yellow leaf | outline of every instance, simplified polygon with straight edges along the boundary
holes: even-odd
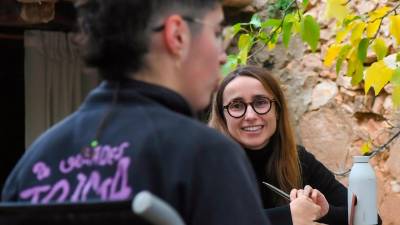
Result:
[[[385,6],[383,7],[382,7],[378,9],[368,13],[369,17],[369,22],[373,22],[371,21],[375,20],[379,18],[382,18],[387,12],[391,10],[391,8],[386,6]]]
[[[337,57],[342,46],[338,44],[332,44],[328,49],[325,56],[324,63],[325,66],[328,67],[332,66],[333,62]]]
[[[366,155],[371,151],[372,147],[372,142],[373,141],[369,140],[363,144],[360,149],[361,153],[363,154],[361,155]]]
[[[269,42],[268,45],[268,50],[272,50],[276,47],[276,43],[273,43]]]
[[[386,55],[388,51],[388,48],[385,42],[382,38],[378,37],[379,38],[376,38],[372,46],[373,49],[377,56],[378,60],[379,60],[383,59]]]
[[[391,34],[395,37],[397,44],[400,44],[400,15],[396,15],[394,16],[390,16],[390,29],[389,29]]]
[[[337,31],[336,36],[336,43],[340,44],[345,38],[349,31],[349,27],[345,27],[345,28],[340,29],[342,30]]]
[[[381,20],[379,19],[372,22],[371,22],[367,24],[366,33],[367,37],[370,38],[374,37],[376,33],[378,30],[380,23]]]
[[[369,17],[366,31],[367,33],[367,37],[371,38],[372,37],[373,37],[378,30],[379,26],[380,23],[383,18],[387,12],[391,10],[391,8],[386,6],[382,7],[369,13]]]
[[[392,96],[392,100],[394,108],[398,109],[400,105],[400,86],[396,85],[395,84],[393,89]]]
[[[359,41],[362,39],[362,35],[364,30],[366,26],[366,23],[362,22],[357,22],[354,27],[352,31],[352,33],[350,37],[350,42],[354,45],[358,45]]]
[[[368,68],[366,69],[365,74],[365,93],[367,93],[370,87],[374,87],[375,95],[378,95],[382,88],[389,82],[392,77],[394,70],[389,68],[384,62],[385,61],[381,60],[374,63]]]
[[[364,68],[363,64],[358,58],[357,53],[357,49],[355,48],[353,48],[349,54],[348,64],[347,69],[347,76],[351,76],[352,77],[351,84],[353,85],[357,85],[363,78],[363,72]]]
[[[345,5],[347,1],[348,0],[327,0],[327,3],[325,13],[325,18],[328,19],[335,18],[339,21],[341,21],[349,14],[349,10],[347,9]]]

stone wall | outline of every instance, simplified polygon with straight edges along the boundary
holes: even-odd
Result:
[[[385,143],[395,132],[399,131],[399,110],[393,110],[391,99],[391,90],[390,85],[384,88],[381,94],[376,97],[369,93],[365,95],[362,86],[352,86],[350,82],[351,78],[344,76],[342,72],[337,76],[333,68],[326,68],[323,64],[323,57],[328,46],[334,39],[334,22],[325,20],[323,16],[325,1],[315,0],[310,0],[311,5],[307,13],[313,15],[321,25],[321,44],[316,53],[311,53],[298,37],[293,37],[288,50],[281,45],[270,51],[260,52],[252,62],[259,65],[268,65],[273,72],[280,80],[285,91],[292,112],[294,124],[299,142],[302,144],[330,169],[335,172],[341,172],[351,167],[351,156],[360,154],[360,146],[371,137],[375,146],[379,146]],[[400,219],[397,215],[397,208],[400,204],[400,139],[393,142],[385,152],[379,154],[370,161],[376,172],[378,184],[378,208],[385,225],[400,225]],[[351,0],[352,8],[360,13],[367,12],[375,8],[380,1],[361,1]],[[252,5],[247,6],[246,10],[261,11],[268,4],[268,0],[253,0]],[[337,177],[341,182],[347,185],[347,177]],[[372,54],[368,53],[370,58],[374,58]]]

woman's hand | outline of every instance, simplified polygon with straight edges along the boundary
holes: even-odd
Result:
[[[290,208],[293,225],[312,225],[316,224],[315,220],[317,220],[319,216],[321,209],[321,207],[313,202],[310,198],[302,194],[296,194],[296,198],[292,200],[290,204]],[[292,189],[291,196],[292,198],[292,193],[293,191]]]
[[[329,209],[329,204],[324,195],[317,189],[313,189],[310,185],[306,185],[303,189],[293,189],[290,193],[290,210],[292,215],[293,225],[313,224],[317,224],[314,221],[324,216],[328,213]]]
[[[305,188],[308,186],[312,189],[312,190],[311,195],[310,193],[311,198],[315,204],[319,205],[321,207],[320,216],[321,217],[325,216],[328,213],[329,209],[329,204],[325,197],[319,190],[315,189],[313,189],[308,185]]]
[[[294,189],[290,192],[290,196],[291,200],[292,201],[300,196],[304,195],[305,196],[311,198],[311,200],[321,208],[317,219],[318,219],[324,216],[328,213],[329,209],[329,204],[325,197],[319,190],[315,189],[313,189],[310,185],[306,185],[303,189]]]

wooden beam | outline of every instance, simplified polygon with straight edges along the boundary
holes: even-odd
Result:
[[[4,34],[0,33],[0,41],[1,39],[12,40],[22,41],[24,40],[24,36],[23,35],[11,34]]]
[[[60,1],[56,3],[55,8],[55,18],[48,23],[44,23],[32,24],[22,20],[20,16],[21,7],[21,3],[19,3],[15,0],[0,0],[0,27],[16,28],[21,29],[30,29],[53,30],[59,30],[68,31],[72,30],[75,24],[76,12],[72,2],[68,1]]]

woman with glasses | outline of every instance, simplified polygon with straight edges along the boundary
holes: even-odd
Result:
[[[312,224],[316,221],[331,224],[347,224],[347,189],[337,181],[331,172],[310,153],[301,146],[296,145],[295,137],[290,124],[286,100],[279,84],[269,72],[262,68],[247,66],[230,73],[222,82],[217,92],[213,102],[210,125],[234,139],[243,147],[255,171],[265,210],[271,220],[272,224],[293,224],[297,225],[304,224]],[[269,183],[290,194],[290,200],[283,198],[270,190],[263,182]]]

